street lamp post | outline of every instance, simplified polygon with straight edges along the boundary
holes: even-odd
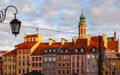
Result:
[[[18,12],[17,8],[15,6],[9,5],[11,6],[7,6],[6,9],[2,10],[0,10],[0,23],[4,21],[6,17],[6,13],[9,7],[10,8],[11,7],[15,9],[16,11],[14,14],[14,18],[10,23],[11,28],[12,32],[12,34],[14,34],[16,38],[17,33],[18,35],[20,30],[21,24],[21,20],[20,22],[17,18],[16,20],[16,15]]]
[[[102,60],[103,54],[101,53],[103,53],[101,49],[101,36],[99,34],[98,38],[99,36],[99,43],[98,54],[99,52],[98,57],[98,75],[102,75]]]

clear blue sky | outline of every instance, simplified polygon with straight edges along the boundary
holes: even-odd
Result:
[[[5,8],[9,5],[13,5],[17,7],[18,11],[17,18],[22,21],[22,25],[49,29],[54,30],[64,31],[76,33],[76,34],[61,33],[49,31],[41,30],[39,30],[39,33],[43,34],[44,40],[44,41],[48,41],[49,38],[52,38],[56,40],[56,41],[60,41],[61,38],[64,38],[70,41],[71,41],[72,37],[77,37],[78,29],[79,18],[83,8],[84,12],[85,17],[86,15],[87,30],[87,34],[90,35],[98,35],[107,34],[107,36],[113,36],[113,33],[115,29],[117,32],[117,36],[119,36],[120,32],[120,1],[118,0],[1,0],[0,3],[0,9],[4,9]],[[3,24],[5,23],[9,23],[13,18],[14,17],[13,14],[15,11],[14,9],[10,8],[9,8],[7,12],[7,16],[5,21],[2,23],[0,23],[0,50],[6,49],[8,50],[12,50],[16,44],[23,42],[24,34],[26,33],[30,34],[34,34],[37,33],[35,29],[33,29],[22,27],[19,35],[15,39],[14,35],[11,34],[11,32],[9,24]]]

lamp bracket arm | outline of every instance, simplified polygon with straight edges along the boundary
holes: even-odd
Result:
[[[0,23],[4,21],[6,17],[6,13],[9,7],[10,8],[11,7],[15,9],[16,11],[14,14],[16,19],[16,15],[18,12],[17,8],[14,6],[10,5],[8,6],[6,7],[8,8],[1,10],[0,11]]]

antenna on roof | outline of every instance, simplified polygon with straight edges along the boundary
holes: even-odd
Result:
[[[36,28],[36,32],[38,33],[39,32],[39,28]]]

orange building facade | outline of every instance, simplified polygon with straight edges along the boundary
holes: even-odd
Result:
[[[80,17],[80,21],[78,25],[78,29],[79,33],[78,32],[78,37],[74,38],[72,38],[72,42],[68,42],[66,39],[62,38],[61,41],[62,42],[57,42],[54,40],[50,38],[49,41],[50,42],[43,42],[43,38],[41,34],[37,34],[29,35],[25,34],[24,38],[24,42],[17,45],[15,45],[15,49],[5,54],[3,62],[4,62],[3,66],[4,68],[4,72],[3,70],[4,75],[13,75],[13,74],[17,75],[21,75],[31,71],[35,70],[43,74],[48,75],[70,75],[74,74],[83,75],[97,75],[98,71],[97,59],[95,58],[99,55],[97,53],[99,49],[99,45],[102,51],[103,49],[103,51],[109,48],[110,49],[115,51],[116,53],[118,50],[118,42],[116,39],[116,33],[114,33],[114,36],[110,38],[109,38],[104,34],[100,36],[100,38],[97,36],[87,36],[87,26],[85,21],[85,17],[83,13],[82,14]],[[100,46],[99,44],[100,41]],[[117,67],[116,69],[118,69]],[[100,39],[102,40],[99,40]]]

